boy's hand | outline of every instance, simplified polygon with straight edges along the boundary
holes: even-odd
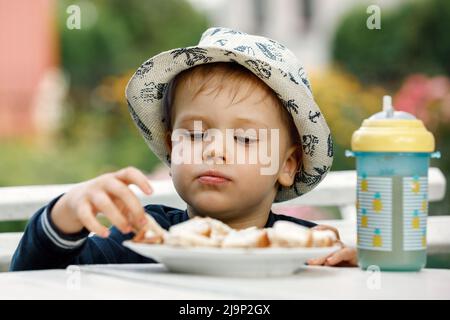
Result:
[[[100,212],[104,214],[110,221],[114,225],[123,233],[129,233],[134,229],[138,229],[147,222],[144,210],[138,198],[128,187],[129,184],[136,184],[145,194],[150,195],[152,191],[147,179],[143,173],[134,167],[129,167],[115,172],[104,174],[80,184],[75,187],[61,197],[55,204],[51,212],[51,218],[54,224],[63,232],[69,234],[81,231],[84,227],[102,237],[109,237],[109,229],[99,223],[95,216]]]
[[[315,259],[309,259],[307,262],[308,265],[337,266],[346,267],[354,267],[358,266],[357,261],[357,252],[355,248],[347,247],[340,241],[339,233],[337,229],[333,227],[324,225],[318,225],[312,229],[321,230],[331,230],[336,234],[338,241],[342,247],[341,249],[327,256]]]

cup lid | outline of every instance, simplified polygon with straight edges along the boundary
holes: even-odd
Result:
[[[392,105],[392,100],[390,96],[383,96],[383,111],[375,114],[363,121],[362,125],[358,130],[353,133],[351,144],[353,151],[380,152],[433,152],[435,147],[434,136],[424,127],[423,122],[410,113],[400,111],[396,111]]]

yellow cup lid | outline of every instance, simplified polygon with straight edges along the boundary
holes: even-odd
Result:
[[[383,111],[378,113],[363,121],[362,125],[358,130],[353,133],[351,144],[353,151],[374,152],[433,152],[435,148],[435,143],[434,136],[425,127],[422,121],[417,119],[412,115],[408,113],[395,111],[392,105],[390,96],[385,96],[383,100]]]

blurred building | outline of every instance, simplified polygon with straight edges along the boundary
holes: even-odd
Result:
[[[344,14],[357,5],[364,7],[374,4],[380,6],[382,15],[384,9],[394,6],[406,0],[189,0],[193,5],[207,14],[212,25],[234,28],[245,32],[259,34],[275,39],[289,47],[302,61],[308,70],[325,66],[331,61],[331,41],[338,24]]]
[[[33,133],[44,131],[54,125],[53,120],[56,112],[51,95],[59,90],[54,85],[58,77],[54,70],[58,63],[59,58],[55,22],[55,0],[0,0],[0,137],[23,135],[29,136]]]

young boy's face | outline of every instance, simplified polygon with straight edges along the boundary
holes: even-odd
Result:
[[[296,148],[289,138],[288,124],[283,119],[279,105],[274,105],[273,99],[263,99],[265,92],[260,88],[256,88],[249,94],[239,91],[234,99],[227,83],[223,83],[223,90],[199,93],[194,99],[192,91],[182,85],[177,87],[172,112],[172,132],[184,132],[191,143],[183,144],[174,140],[172,135],[171,175],[177,192],[198,215],[206,215],[226,221],[234,219],[241,214],[258,210],[262,206],[269,209],[277,192],[277,182],[284,186],[288,186],[292,184],[299,159],[295,152]],[[216,134],[221,133],[221,145],[214,142],[216,135],[209,141],[201,133],[213,128]],[[177,154],[188,152],[192,155],[191,161],[174,161],[175,149]],[[266,150],[262,154],[271,157],[271,164],[261,157],[261,150]],[[238,158],[239,153],[245,155],[245,162]],[[256,155],[257,161],[250,160],[250,154]],[[193,160],[196,155],[201,162]],[[266,170],[270,167],[275,170]],[[215,174],[223,177],[214,177]]]

